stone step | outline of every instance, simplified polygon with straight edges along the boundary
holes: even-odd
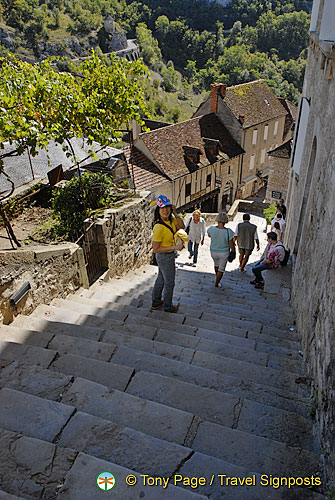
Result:
[[[113,296],[99,292],[95,292],[92,296],[91,290],[86,298],[98,299],[101,307],[104,303],[108,303],[108,307],[117,310],[124,310],[128,305],[136,308],[143,307],[151,308],[151,297],[139,299],[134,299],[130,297]],[[207,305],[199,303],[199,308],[187,305],[193,303],[192,299],[184,299],[182,298],[178,301],[183,305],[181,309],[186,315],[200,317],[204,310],[208,310]],[[294,341],[295,337],[290,334],[293,333],[281,330],[277,330],[271,327],[271,332],[276,336],[282,337]],[[300,361],[301,359],[297,351],[292,349],[290,353],[284,348],[283,356],[289,356],[290,358],[294,358]],[[218,309],[213,308],[209,310],[217,312],[217,318],[224,316],[218,305]],[[81,292],[79,297],[86,297],[86,293]],[[265,333],[266,329],[264,325],[261,332]],[[277,354],[280,355],[281,351],[280,349]],[[74,299],[80,301],[85,299]],[[238,329],[236,333],[239,333]],[[268,348],[267,350],[264,352],[268,352]]]
[[[253,330],[250,330],[246,324],[245,328],[235,326],[230,324],[230,321],[223,322],[221,321],[206,321],[203,319],[197,319],[186,315],[186,318],[182,326],[190,326],[196,329],[203,329],[210,330],[217,333],[236,335],[274,346],[278,346],[293,350],[297,353],[301,346],[295,341],[282,339],[281,338],[265,334],[261,332],[257,332]]]
[[[207,348],[204,352],[215,352],[220,355],[240,360],[244,360],[258,364],[273,367],[274,369],[290,371],[294,373],[300,373],[301,369],[301,363],[291,360],[284,360],[279,357],[274,356],[270,354],[261,353],[248,349],[238,348],[235,343],[235,347],[224,346],[221,351],[218,345],[214,346],[207,340]],[[128,336],[123,338],[115,332],[109,332],[108,334],[104,334],[103,341],[112,343],[114,342],[118,345],[125,345],[165,356],[187,362],[187,359],[191,359],[194,353],[189,351],[181,351],[181,349],[175,348],[169,349],[167,345],[162,345],[146,342],[142,340],[140,341]],[[114,310],[129,311],[136,311],[136,308],[132,308],[128,306],[117,305],[108,303],[100,303],[103,309],[108,305],[110,309]],[[82,297],[78,297],[78,302],[83,303],[86,299]],[[201,345],[197,345],[197,350],[202,350]],[[204,339],[202,343],[206,345],[206,341]],[[96,305],[95,300],[92,304]],[[182,347],[188,348],[187,345]],[[216,351],[214,351],[216,346]]]
[[[217,325],[207,322],[203,322],[204,326],[211,327],[210,331],[202,329],[193,328],[187,325],[175,324],[176,326],[169,324],[168,322],[130,314],[127,316],[119,311],[106,311],[101,308],[94,308],[97,314],[88,316],[79,314],[84,305],[77,303],[79,307],[76,313],[72,311],[72,315],[79,322],[83,323],[86,327],[90,325],[104,329],[108,329],[112,327],[117,330],[123,323],[122,318],[126,317],[126,325],[138,325],[140,322],[144,328],[147,326],[156,330],[160,328],[167,329],[193,335],[201,336],[208,340],[222,341],[222,335],[214,331]],[[34,314],[41,314],[55,321],[61,322],[63,317],[63,309],[55,306],[40,306],[35,310]],[[250,333],[250,337],[256,337],[258,351],[268,352],[274,354],[278,354],[274,348],[268,349],[264,348],[266,342],[274,342],[272,338],[260,334],[257,335]],[[284,368],[288,370],[296,370],[296,364],[288,362],[284,364],[279,359],[275,358],[268,362],[273,369],[280,370]],[[281,345],[292,347],[292,344],[287,341],[280,341]],[[186,322],[193,322],[192,318],[187,318]],[[122,320],[114,319],[115,315]],[[239,329],[237,333],[242,333]],[[258,342],[261,338],[262,343]]]
[[[192,413],[203,420],[208,421],[271,439],[287,443],[293,446],[298,446],[313,451],[313,447],[311,442],[312,422],[308,419],[283,410],[226,394],[155,374],[144,372],[137,372],[131,381],[127,389],[128,393]]]
[[[161,342],[110,331],[104,331],[102,341],[100,342],[79,338],[75,336],[71,336],[71,330],[68,335],[56,334],[58,335],[47,334],[45,331],[39,332],[24,330],[24,337],[22,334],[23,330],[13,326],[0,326],[0,338],[35,345],[38,341],[41,347],[47,347],[56,351],[60,354],[70,354],[75,353],[81,356],[95,359],[101,361],[109,361],[116,347],[120,345],[126,345],[133,348],[190,363],[195,350]]]
[[[164,500],[208,500],[207,496],[189,491],[183,488],[177,487],[171,484],[166,488],[144,484],[144,476],[134,471],[110,462],[90,456],[84,453],[79,453],[59,492],[59,496],[64,500],[99,500],[106,497],[106,493],[97,491],[96,481],[87,481],[87,478],[96,478],[98,474],[104,471],[111,471],[115,477],[115,486],[112,491],[110,497],[119,500],[131,500],[145,498],[145,500],[157,500],[158,498]],[[135,477],[133,486],[128,486],[126,480],[129,475]]]
[[[218,458],[220,453],[214,446],[215,436],[219,435],[224,428],[225,443],[237,442],[237,447],[225,446],[223,439],[219,438],[220,446],[224,448],[225,460],[229,462],[235,463],[232,459],[238,456],[239,466],[263,473],[275,470],[280,474],[290,471],[299,474],[298,470],[302,463],[306,466],[306,474],[309,474],[311,469],[316,470],[317,456],[308,450],[292,447],[286,444],[247,433],[208,422],[193,422],[192,433],[190,427],[192,420],[188,420],[189,439],[193,444],[187,442],[189,447],[202,453],[206,445],[202,432],[198,437],[198,429],[208,424],[207,430],[210,434],[208,449],[212,448],[213,452],[209,454]],[[114,417],[115,408],[115,402],[110,400],[115,396],[109,392],[106,387],[101,386],[100,391],[97,384],[83,380],[76,379],[74,383],[63,396],[62,401],[76,407],[83,412],[96,415],[98,411],[105,414],[100,417],[118,423]],[[238,449],[241,440],[245,440],[245,447],[248,447],[248,453],[244,452],[247,456],[240,456]],[[171,432],[176,432],[172,423],[167,420],[166,425],[170,425],[170,429],[167,433],[170,441],[177,442],[175,436],[171,437]],[[264,460],[260,451],[263,446],[271,448],[271,457],[269,452],[265,452],[266,460]],[[158,422],[149,430],[150,435],[156,435]],[[139,426],[144,424],[137,422],[144,417],[142,412],[141,416],[136,415],[135,424]],[[299,456],[303,456],[306,463],[299,461]],[[148,404],[148,400],[142,400],[144,405]],[[284,453],[288,461],[283,461]],[[277,464],[277,453],[279,453],[279,458]],[[133,413],[130,409],[127,414]],[[112,416],[109,415],[112,409]]]
[[[199,369],[208,370],[208,377],[216,377],[219,373],[263,385],[280,389],[281,390],[296,393],[299,386],[295,381],[297,377],[296,375],[252,364],[213,355],[209,353],[200,352],[196,352],[191,365],[152,354],[122,346],[121,345],[111,359],[113,363],[134,367],[136,371],[141,370],[150,372],[153,371],[160,374],[170,376],[178,375],[180,379],[193,383],[198,383],[207,387],[205,376],[205,372],[198,371]]]
[[[0,436],[1,450],[7,450],[0,455],[0,467],[2,471],[2,487],[14,494],[7,493],[0,491],[0,498],[11,500],[26,498],[37,498],[54,499],[58,495],[65,500],[96,500],[104,498],[105,493],[97,488],[96,477],[103,471],[112,471],[116,480],[112,496],[118,500],[130,500],[134,498],[141,498],[141,494],[145,489],[145,498],[149,500],[157,500],[157,489],[149,486],[144,489],[140,473],[112,462],[100,459],[73,449],[53,444],[49,442],[2,429],[0,429]],[[160,491],[160,497],[169,500],[177,498],[183,500],[204,500],[208,497],[170,485]],[[130,474],[136,476],[138,484],[133,486],[127,486],[126,477]],[[14,496],[21,493],[24,497]],[[20,469],[18,474],[18,464]]]
[[[0,490],[0,500],[24,500],[24,498],[20,496],[19,498],[18,496],[9,494],[2,490]]]
[[[209,421],[266,437],[270,435],[272,439],[310,448],[311,423],[301,416],[240,398],[199,387],[157,375],[141,372],[136,374],[127,389],[127,393],[163,405],[181,410],[185,413],[195,415],[203,420]],[[0,379],[0,388],[4,387],[36,396],[56,400],[62,399],[68,403],[86,412],[109,420],[120,424],[120,417],[109,411],[108,404],[101,404],[101,400],[105,401],[109,393],[108,387],[92,383],[87,380],[75,379],[74,388],[70,387],[73,378],[34,366],[23,365],[15,361],[12,364],[3,368]],[[115,399],[109,399],[111,405],[115,405]],[[287,426],[282,430],[282,422]],[[126,402],[130,397],[124,395]],[[67,446],[78,447],[68,443]],[[96,392],[98,397],[92,396]],[[88,405],[83,403],[84,398]]]
[[[57,354],[56,351],[43,349],[34,345],[27,345],[13,342],[5,341],[0,341],[0,355],[3,360],[13,361],[13,359],[18,359],[24,361],[30,362],[38,366],[46,367],[50,365],[50,364]]]
[[[171,314],[160,311],[148,311],[137,307],[134,315],[133,313],[126,314],[127,307],[124,311],[120,305],[121,310],[105,309],[94,306],[87,306],[78,302],[61,299],[57,299],[52,302],[58,305],[48,306],[40,306],[32,313],[36,316],[42,316],[50,318],[55,321],[69,321],[66,314],[63,320],[62,308],[72,315],[72,321],[89,326],[107,328],[112,320],[114,325],[121,324],[125,318],[125,323],[133,323],[168,329],[182,333],[194,335],[198,328],[203,328],[224,333],[245,336],[254,340],[275,345],[298,351],[300,345],[296,342],[258,333],[253,327],[250,331],[249,322],[240,322],[240,326],[232,325],[228,327],[217,322],[210,322],[186,316],[182,325],[180,315]],[[79,319],[80,312],[82,313]],[[260,327],[255,329],[260,330]],[[172,318],[176,316],[175,320]]]

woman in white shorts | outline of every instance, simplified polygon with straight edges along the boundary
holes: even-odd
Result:
[[[210,250],[214,263],[214,267],[216,275],[215,287],[222,287],[220,282],[225,270],[230,249],[235,252],[234,233],[231,229],[225,228],[225,224],[228,223],[228,215],[224,212],[220,212],[217,216],[215,220],[217,222],[217,226],[209,226],[207,233],[211,239]]]

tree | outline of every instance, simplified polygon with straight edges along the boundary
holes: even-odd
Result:
[[[131,62],[113,55],[107,64],[93,52],[78,66],[70,65],[73,73],[56,71],[50,59],[35,65],[20,61],[14,57],[0,58],[1,73],[0,78],[0,148],[2,148],[5,141],[15,144],[13,148],[15,154],[20,154],[29,146],[32,155],[37,154],[38,148],[46,148],[50,139],[62,144],[74,137],[86,137],[89,142],[96,141],[103,145],[109,144],[123,124],[132,119],[140,119],[145,110],[143,80],[147,72],[141,61]]]
[[[112,55],[108,65],[93,52],[90,56],[77,67],[72,64],[72,73],[59,72],[52,65],[51,59],[34,65],[21,61],[13,57],[0,58],[0,173],[3,169],[4,159],[9,156],[21,155],[28,147],[32,156],[36,155],[39,149],[47,148],[49,141],[53,140],[63,145],[68,144],[68,154],[73,156],[76,162],[70,139],[74,137],[86,137],[89,143],[96,141],[103,145],[108,145],[113,137],[121,134],[116,131],[131,119],[141,120],[141,116],[146,110],[144,102],[143,78],[147,72],[141,60],[132,63]],[[12,151],[1,154],[5,142],[9,142],[13,147]],[[8,226],[4,213],[0,210],[6,226]],[[12,192],[15,187],[12,182]]]

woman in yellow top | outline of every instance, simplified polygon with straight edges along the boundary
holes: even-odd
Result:
[[[164,311],[175,313],[178,311],[178,305],[173,305],[172,300],[175,281],[175,251],[183,249],[183,243],[176,245],[174,239],[174,233],[180,229],[184,229],[184,224],[182,219],[177,215],[176,210],[169,199],[165,195],[157,197],[153,233],[153,250],[155,254],[159,270],[152,294],[152,309],[157,309],[163,305],[162,294],[164,289]]]

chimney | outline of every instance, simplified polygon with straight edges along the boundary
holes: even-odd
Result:
[[[242,125],[244,124],[245,120],[245,115],[239,115],[239,120]]]
[[[220,93],[223,98],[225,97],[226,93],[226,91],[227,85],[223,83],[220,83]]]
[[[218,93],[220,85],[219,83],[214,83],[212,84],[211,84],[210,103],[210,113],[216,113],[218,110]]]
[[[212,84],[211,84],[210,105],[210,113],[215,112],[213,113],[217,113],[218,109],[218,96],[219,94],[224,98],[226,94],[226,89],[227,85],[223,83],[214,83]]]

